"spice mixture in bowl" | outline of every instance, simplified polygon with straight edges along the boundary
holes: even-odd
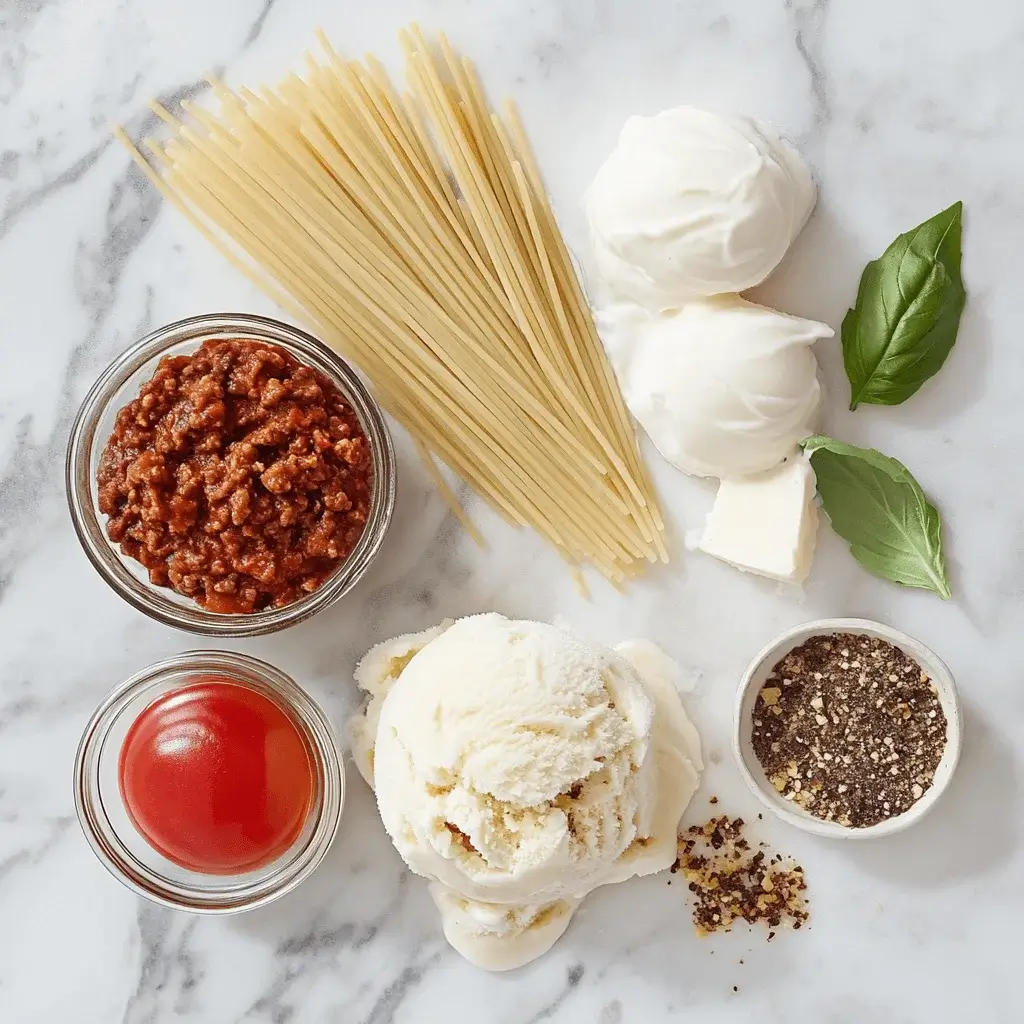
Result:
[[[952,679],[943,663],[915,640],[882,625],[861,620],[827,620],[794,629],[759,655],[746,674],[737,706],[736,743],[741,770],[753,789],[770,808],[792,823],[819,834],[867,836],[887,834],[902,829],[927,812],[948,782],[959,754],[959,715]]]
[[[306,618],[347,591],[363,573],[382,542],[393,509],[395,490],[393,449],[381,414],[350,367],[310,335],[274,321],[248,316],[204,316],[173,324],[149,335],[112,364],[91,390],[74,425],[68,456],[68,496],[76,529],[90,559],[116,591],[145,613],[177,627],[213,635],[249,635],[271,632]]]

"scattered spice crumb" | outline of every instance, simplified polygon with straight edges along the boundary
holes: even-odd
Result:
[[[456,841],[468,852],[476,853],[476,851],[472,844],[470,837],[451,822],[444,822],[445,827]]]
[[[802,867],[768,849],[764,843],[758,843],[756,851],[744,835],[744,819],[721,816],[690,828],[679,838],[677,859],[671,869],[672,873],[682,873],[695,900],[692,911],[693,923],[698,935],[730,931],[738,919],[751,924],[763,923],[774,929],[785,923],[798,930],[808,919],[807,887]]]
[[[818,818],[854,828],[867,828],[906,811],[929,790],[947,745],[947,721],[935,686],[914,659],[880,638],[857,634],[815,635],[777,662],[761,690],[753,714],[752,747],[766,774],[779,793]]]
[[[738,986],[734,985],[733,988],[733,992],[737,992],[739,991]]]
[[[709,799],[709,804],[714,805],[718,804],[718,800],[717,796],[711,796]]]

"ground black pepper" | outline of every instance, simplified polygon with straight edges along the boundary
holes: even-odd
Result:
[[[908,810],[931,786],[946,746],[947,720],[934,685],[913,659],[891,644],[872,636],[844,634],[814,636],[780,660],[762,687],[753,711],[752,747],[766,774],[780,794],[819,818],[855,828],[869,827]]]

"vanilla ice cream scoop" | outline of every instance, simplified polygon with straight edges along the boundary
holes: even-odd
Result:
[[[761,472],[779,464],[801,440],[813,433],[820,402],[816,360],[811,345],[835,333],[825,324],[794,317],[731,295],[693,302],[672,313],[652,315],[633,305],[611,306],[598,314],[598,324],[628,407],[666,459],[685,472],[695,475],[728,478]]]
[[[596,266],[606,301],[631,300],[655,311],[675,308],[693,299],[749,289],[764,281],[781,260],[810,215],[817,197],[810,171],[798,152],[758,122],[739,116],[724,116],[682,105],[650,117],[631,116],[622,129],[617,145],[595,176],[585,200]]]
[[[383,824],[409,868],[428,879],[451,945],[475,963],[494,970],[519,966],[546,951],[564,931],[578,902],[596,886],[664,869],[675,861],[677,824],[699,781],[700,744],[673,686],[653,668],[645,680],[628,655],[589,645],[554,626],[488,614],[462,619],[445,628],[383,644],[371,651],[357,669],[357,683],[372,696],[365,714],[352,728],[357,764],[375,787]]]

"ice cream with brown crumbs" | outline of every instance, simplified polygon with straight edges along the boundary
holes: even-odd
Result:
[[[547,951],[564,932],[578,903],[595,887],[666,869],[675,861],[677,823],[699,783],[700,742],[667,675],[650,656],[631,662],[628,644],[618,652],[591,645],[556,627],[487,613],[374,647],[357,669],[356,680],[371,697],[365,712],[353,725],[353,746],[359,767],[376,792],[381,818],[399,853],[413,871],[429,879],[449,943],[474,964],[496,971],[520,966]]]

